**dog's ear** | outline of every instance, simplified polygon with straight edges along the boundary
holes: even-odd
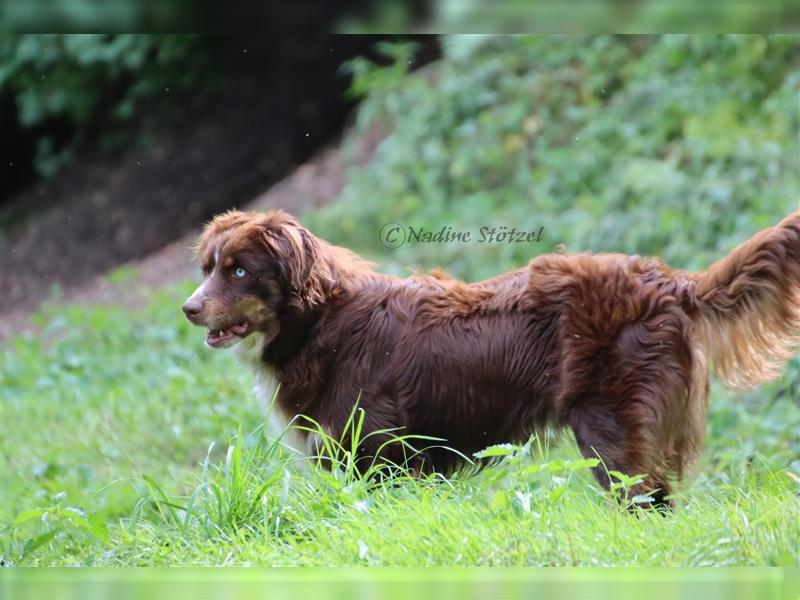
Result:
[[[263,242],[274,259],[280,275],[285,283],[289,305],[301,309],[314,306],[323,302],[332,286],[333,280],[331,269],[319,240],[295,220],[284,213],[278,213],[265,222],[262,233]]]

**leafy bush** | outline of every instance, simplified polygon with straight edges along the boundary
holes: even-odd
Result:
[[[0,39],[0,94],[12,94],[16,102],[18,122],[25,128],[33,130],[55,120],[62,122],[71,133],[64,142],[45,132],[36,138],[36,167],[41,175],[52,175],[68,158],[75,145],[84,140],[89,132],[104,129],[131,132],[118,126],[140,116],[161,102],[157,98],[195,84],[208,75],[207,55],[198,36],[116,35],[39,35],[5,36]]]
[[[382,223],[393,222],[434,228],[475,229],[482,225],[517,226],[532,230],[544,225],[544,244],[485,247],[458,245],[407,245],[390,255],[392,263],[444,266],[463,278],[484,278],[562,244],[572,251],[613,251],[660,255],[677,267],[702,268],[738,243],[797,207],[800,182],[797,92],[800,76],[796,39],[789,36],[505,37],[451,36],[443,39],[444,59],[432,67],[409,75],[409,47],[383,47],[396,63],[384,69],[362,58],[350,63],[354,93],[365,96],[356,119],[359,132],[376,125],[387,132],[374,160],[364,165],[353,162],[342,198],[311,219],[324,235],[375,256],[382,250],[376,237]]]

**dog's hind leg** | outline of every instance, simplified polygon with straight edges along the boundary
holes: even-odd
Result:
[[[617,414],[608,411],[608,405],[604,402],[593,403],[588,399],[581,407],[574,410],[570,419],[570,425],[573,430],[580,451],[586,458],[599,458],[601,463],[593,469],[595,477],[604,488],[609,489],[614,479],[608,474],[614,470],[629,476],[640,474],[645,476],[641,482],[634,485],[626,491],[628,499],[641,495],[649,495],[654,501],[643,505],[651,505],[655,507],[672,506],[672,502],[667,498],[671,493],[671,488],[664,473],[658,468],[647,454],[647,425],[632,418],[630,414]]]
[[[611,483],[606,471],[618,471],[626,475],[645,474],[645,479],[627,492],[629,496],[648,494],[653,498],[652,505],[670,505],[668,475],[675,474],[680,477],[699,440],[697,422],[702,423],[702,412],[695,405],[703,400],[695,387],[704,387],[704,380],[698,380],[698,358],[690,345],[689,324],[685,314],[668,305],[644,318],[621,326],[610,341],[592,356],[584,352],[582,365],[574,366],[582,376],[572,381],[572,389],[562,415],[573,430],[582,453],[588,457],[599,457],[603,463],[594,470],[599,482],[608,488]]]

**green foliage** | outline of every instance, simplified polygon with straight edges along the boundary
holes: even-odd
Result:
[[[91,518],[115,519],[131,514],[138,499],[149,491],[140,475],[149,474],[155,480],[183,475],[203,459],[192,442],[186,447],[181,440],[203,440],[203,448],[215,441],[222,448],[243,422],[251,428],[258,420],[255,406],[239,401],[248,395],[248,374],[232,368],[222,355],[197,351],[196,334],[181,323],[180,299],[189,292],[189,286],[155,295],[146,318],[135,320],[127,310],[114,307],[79,308],[71,307],[38,315],[33,319],[42,329],[41,336],[22,337],[3,343],[2,384],[3,433],[2,520],[14,519],[17,506],[51,507],[55,497],[62,498],[61,505],[77,508]],[[69,531],[55,528],[67,561],[75,544]],[[201,373],[206,370],[219,373],[214,383],[207,387]],[[52,520],[52,509],[44,521]]]
[[[483,225],[517,226],[532,231],[544,226],[543,243],[484,246],[449,244],[409,244],[387,256],[390,270],[398,271],[401,265],[444,266],[458,276],[479,280],[563,244],[571,251],[614,251],[661,256],[676,267],[703,268],[738,243],[797,207],[800,184],[797,92],[800,81],[798,42],[795,36],[679,36],[643,37],[520,36],[506,37],[452,36],[443,39],[445,60],[408,76],[408,46],[385,51],[397,61],[384,69],[361,59],[352,63],[354,92],[364,96],[357,118],[359,132],[374,126],[387,132],[374,161],[361,165],[353,154],[348,184],[338,201],[308,219],[329,238],[377,257],[382,251],[376,240],[381,225],[390,222],[433,228],[476,229]]]
[[[287,459],[281,454],[280,439],[267,439],[260,426],[246,437],[240,432],[228,447],[223,464],[213,464],[211,458],[213,443],[202,465],[201,481],[188,498],[173,498],[158,483],[148,476],[143,477],[151,492],[140,500],[126,528],[133,533],[143,522],[147,524],[155,521],[176,529],[185,534],[197,528],[202,529],[207,537],[226,539],[240,531],[254,532],[266,536],[277,535],[281,527],[282,504],[287,499],[289,475]]]
[[[75,133],[68,142],[59,146],[53,136],[43,135],[37,138],[36,166],[41,175],[49,176],[68,160],[74,147],[85,139],[89,132],[103,129],[129,131],[121,127],[146,114],[162,103],[165,94],[174,94],[207,78],[209,65],[199,37],[184,35],[95,35],[37,35],[3,36],[0,40],[0,93],[11,93],[16,100],[18,120],[23,127],[33,129],[52,120],[63,121]],[[105,140],[113,139],[108,133]]]

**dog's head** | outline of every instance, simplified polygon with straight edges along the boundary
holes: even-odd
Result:
[[[232,211],[215,217],[207,226],[200,238],[197,251],[204,277],[203,282],[183,305],[183,310],[190,322],[209,329],[205,342],[211,348],[229,347],[257,331],[263,333],[267,344],[280,332],[282,318],[290,311],[306,311],[322,303],[333,282],[330,268],[322,255],[320,242],[291,216],[283,212],[253,213]]]

